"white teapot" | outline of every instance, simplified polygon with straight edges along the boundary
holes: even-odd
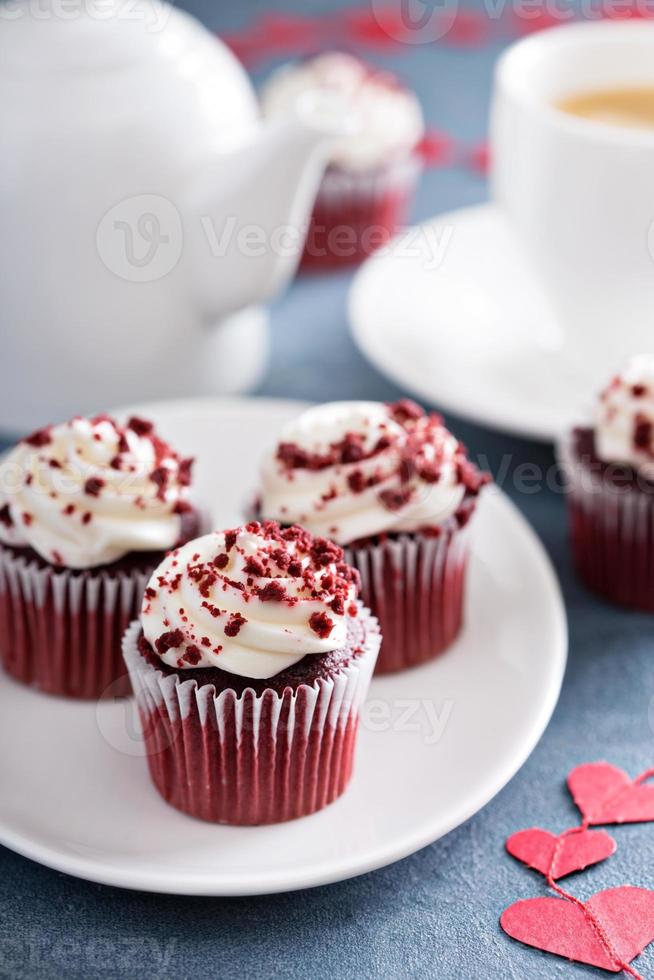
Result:
[[[255,95],[243,69],[226,47],[189,16],[154,0],[7,0],[0,13],[0,430],[16,431],[116,404],[173,396],[239,392],[255,383],[266,361],[267,319],[258,305],[274,295],[294,273],[313,200],[333,139],[343,127],[317,108],[269,127],[260,125]]]

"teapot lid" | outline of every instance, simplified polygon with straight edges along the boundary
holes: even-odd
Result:
[[[15,0],[9,4],[0,3],[0,72],[24,69],[33,74],[37,72],[76,70],[99,70],[124,66],[147,59],[175,60],[183,55],[190,43],[209,42],[215,48],[217,41],[191,17],[176,10],[164,0]]]

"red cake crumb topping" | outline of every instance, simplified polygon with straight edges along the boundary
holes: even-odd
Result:
[[[263,563],[257,558],[250,556],[244,564],[244,571],[251,576],[260,577],[264,575],[265,571]],[[281,566],[280,562],[277,562],[277,564]]]
[[[416,420],[422,418],[426,414],[419,404],[413,401],[405,398],[394,403],[390,403],[388,407],[393,420],[404,426],[409,420]],[[442,417],[434,414],[432,417],[439,420],[442,425]]]
[[[36,448],[41,448],[51,443],[52,439],[51,432],[52,428],[51,424],[34,432],[23,440],[27,444]]]
[[[360,585],[358,573],[344,564],[344,550],[325,538],[315,537],[299,526],[282,527],[274,521],[252,521],[244,527],[208,536],[170,554],[160,568],[154,584],[148,586],[143,607],[144,629],[151,615],[159,632],[162,622],[166,628],[151,644],[162,657],[175,649],[174,661],[180,666],[194,666],[205,662],[203,648],[217,654],[224,649],[213,632],[201,627],[199,614],[194,622],[193,609],[204,610],[215,620],[221,620],[222,631],[227,638],[235,639],[252,619],[275,623],[285,633],[297,625],[310,628],[323,641],[332,635],[336,617],[357,616],[357,606],[352,599]],[[274,610],[256,612],[256,602],[301,609],[301,603],[307,603],[306,617],[277,620]],[[165,599],[178,587],[180,580],[184,581],[184,605]],[[255,603],[251,617],[245,607]],[[316,602],[323,603],[323,608],[316,609]]]
[[[459,480],[471,494],[477,494],[481,488],[491,482],[491,477],[489,473],[479,471],[476,466],[466,459],[462,459],[457,463],[457,468]]]
[[[334,623],[324,612],[316,612],[311,615],[309,622],[310,628],[322,639],[328,638],[332,631]]]
[[[170,513],[183,516],[194,508],[179,496],[191,481],[193,458],[180,458],[166,442],[157,436],[152,422],[136,416],[131,417],[125,426],[121,426],[108,414],[99,414],[87,420],[77,416],[61,426],[49,425],[34,432],[23,440],[25,444],[41,450],[38,455],[39,464],[52,470],[62,470],[68,465],[58,447],[59,431],[72,428],[78,423],[87,421],[91,427],[105,426],[111,431],[81,429],[84,438],[91,438],[95,443],[114,439],[117,450],[108,463],[109,469],[119,472],[136,473],[139,466],[138,452],[134,443],[134,435],[151,443],[155,464],[149,476],[156,488],[156,498],[161,501],[170,500]],[[99,475],[93,475],[83,481],[82,490],[87,496],[97,498],[107,491],[107,484],[112,482],[108,474],[105,480]],[[133,505],[142,510],[148,508],[144,494],[132,498]],[[84,449],[74,443],[74,452],[81,466],[84,458]],[[74,506],[70,503],[59,512],[70,518],[75,512]],[[82,524],[89,524],[92,519],[92,513],[83,513]],[[25,475],[25,485],[29,486],[33,481],[32,472]],[[58,496],[53,488],[48,492],[54,500]]]
[[[411,489],[387,489],[380,492],[379,499],[388,510],[393,511],[398,511],[409,502],[413,494]]]
[[[271,601],[280,602],[287,598],[286,590],[281,582],[274,580],[265,585],[258,593],[259,599],[264,602]]]
[[[178,478],[181,485],[186,486],[190,485],[192,478],[192,468],[194,464],[194,459],[191,457],[180,460]]]
[[[230,618],[224,629],[226,635],[233,638],[238,635],[243,625],[245,625],[247,621],[240,613],[233,613]]]
[[[4,526],[9,528],[13,527],[13,523],[10,512],[8,504],[4,504],[0,509],[0,521]]]
[[[192,666],[196,666],[201,660],[201,653],[199,649],[196,645],[190,645],[186,647],[182,660],[186,662]]]
[[[134,416],[129,418],[127,424],[127,428],[130,429],[140,436],[150,435],[153,431],[155,425],[150,421]]]
[[[171,472],[167,467],[159,466],[150,473],[150,478],[157,487],[158,488],[157,497],[162,500],[165,499],[165,492],[171,473]]]
[[[171,649],[178,648],[184,643],[184,633],[179,629],[175,629],[164,633],[157,639],[155,645],[157,650],[161,655]]]
[[[103,479],[96,477],[92,477],[87,479],[84,485],[84,492],[88,495],[98,497],[105,485],[105,481]]]
[[[213,618],[217,618],[223,614],[220,609],[210,603],[206,599],[201,603],[202,607],[207,609]]]
[[[388,509],[394,511],[400,510],[411,501],[413,493],[404,487],[417,479],[427,484],[435,484],[441,479],[444,460],[453,461],[456,479],[469,494],[476,495],[483,485],[490,481],[490,476],[479,471],[466,457],[465,447],[457,442],[452,453],[451,438],[445,429],[442,417],[435,413],[427,413],[415,402],[408,398],[387,405],[389,424],[400,425],[404,431],[400,437],[396,430],[383,433],[371,448],[366,449],[364,434],[348,431],[341,440],[330,444],[329,449],[321,452],[312,452],[292,442],[283,442],[278,445],[276,457],[291,480],[294,470],[303,469],[316,471],[370,461],[392,447],[397,457],[390,470],[388,457],[370,472],[370,464],[364,468],[356,468],[344,475],[349,491],[357,496],[383,482],[387,485],[378,495],[379,502]],[[320,498],[321,505],[326,505],[339,495],[336,487],[332,486]],[[394,477],[398,486],[389,489],[388,484]],[[388,428],[388,424],[380,423],[380,429]],[[446,449],[446,438],[451,440]],[[336,526],[333,533],[339,532]]]

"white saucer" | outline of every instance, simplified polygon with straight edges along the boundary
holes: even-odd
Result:
[[[473,421],[516,434],[550,441],[556,438],[580,413],[599,382],[589,365],[571,362],[564,356],[560,332],[550,317],[540,289],[497,207],[488,204],[446,213],[408,231],[363,265],[353,281],[348,306],[354,338],[364,355],[384,374],[422,399]],[[443,249],[440,264],[434,241]]]
[[[428,844],[470,817],[507,783],[533,749],[554,710],[564,670],[567,643],[565,614],[555,576],[539,541],[512,504],[498,491],[491,491],[481,505],[476,530],[476,545],[471,567],[468,625],[456,647],[432,665],[374,681],[361,733],[355,776],[346,796],[319,814],[283,825],[255,829],[212,826],[184,816],[164,803],[150,784],[131,702],[77,703],[43,696],[2,677],[0,688],[0,843],[53,868],[90,880],[132,888],[171,893],[219,895],[270,893],[333,882],[384,866]],[[243,502],[256,484],[257,459],[282,424],[302,407],[297,403],[251,400],[200,400],[138,407],[139,413],[156,419],[161,429],[182,451],[197,453],[200,497],[222,525],[240,521]],[[424,704],[432,704],[444,725],[440,738],[428,738],[435,731]]]

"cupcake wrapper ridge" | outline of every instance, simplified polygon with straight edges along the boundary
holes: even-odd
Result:
[[[300,267],[306,270],[316,270],[350,265],[362,261],[392,238],[406,219],[421,169],[421,162],[416,154],[392,162],[376,171],[359,173],[330,168],[325,172],[314,206]]]
[[[632,487],[618,488],[602,479],[600,474],[592,473],[576,456],[567,440],[559,446],[559,460],[566,478],[570,536],[575,566],[584,584],[597,594],[620,605],[654,613],[654,494]]]
[[[469,522],[461,528],[454,519],[442,527],[438,536],[408,534],[374,544],[345,549],[345,560],[359,571],[361,578],[361,599],[378,619],[383,639],[375,674],[391,673],[426,662],[444,652],[455,640],[462,627],[466,571],[469,552]]]
[[[121,572],[115,574],[71,571],[43,565],[0,546],[0,662],[10,677],[46,693],[80,699],[97,699],[107,692],[115,697],[130,694],[129,682],[121,655],[121,637],[127,625],[138,613],[150,573],[141,571]]]
[[[141,626],[135,621],[124,634],[123,651],[138,703],[150,773],[155,786],[166,801],[183,812],[208,821],[238,825],[277,823],[314,813],[341,796],[351,778],[359,714],[370,683],[380,640],[376,621],[362,610],[368,622],[364,651],[329,680],[323,679],[279,694],[270,689],[258,696],[249,688],[240,696],[228,689],[217,695],[212,684],[199,687],[193,678],[181,681],[177,674],[165,675],[144,660],[137,646]]]

